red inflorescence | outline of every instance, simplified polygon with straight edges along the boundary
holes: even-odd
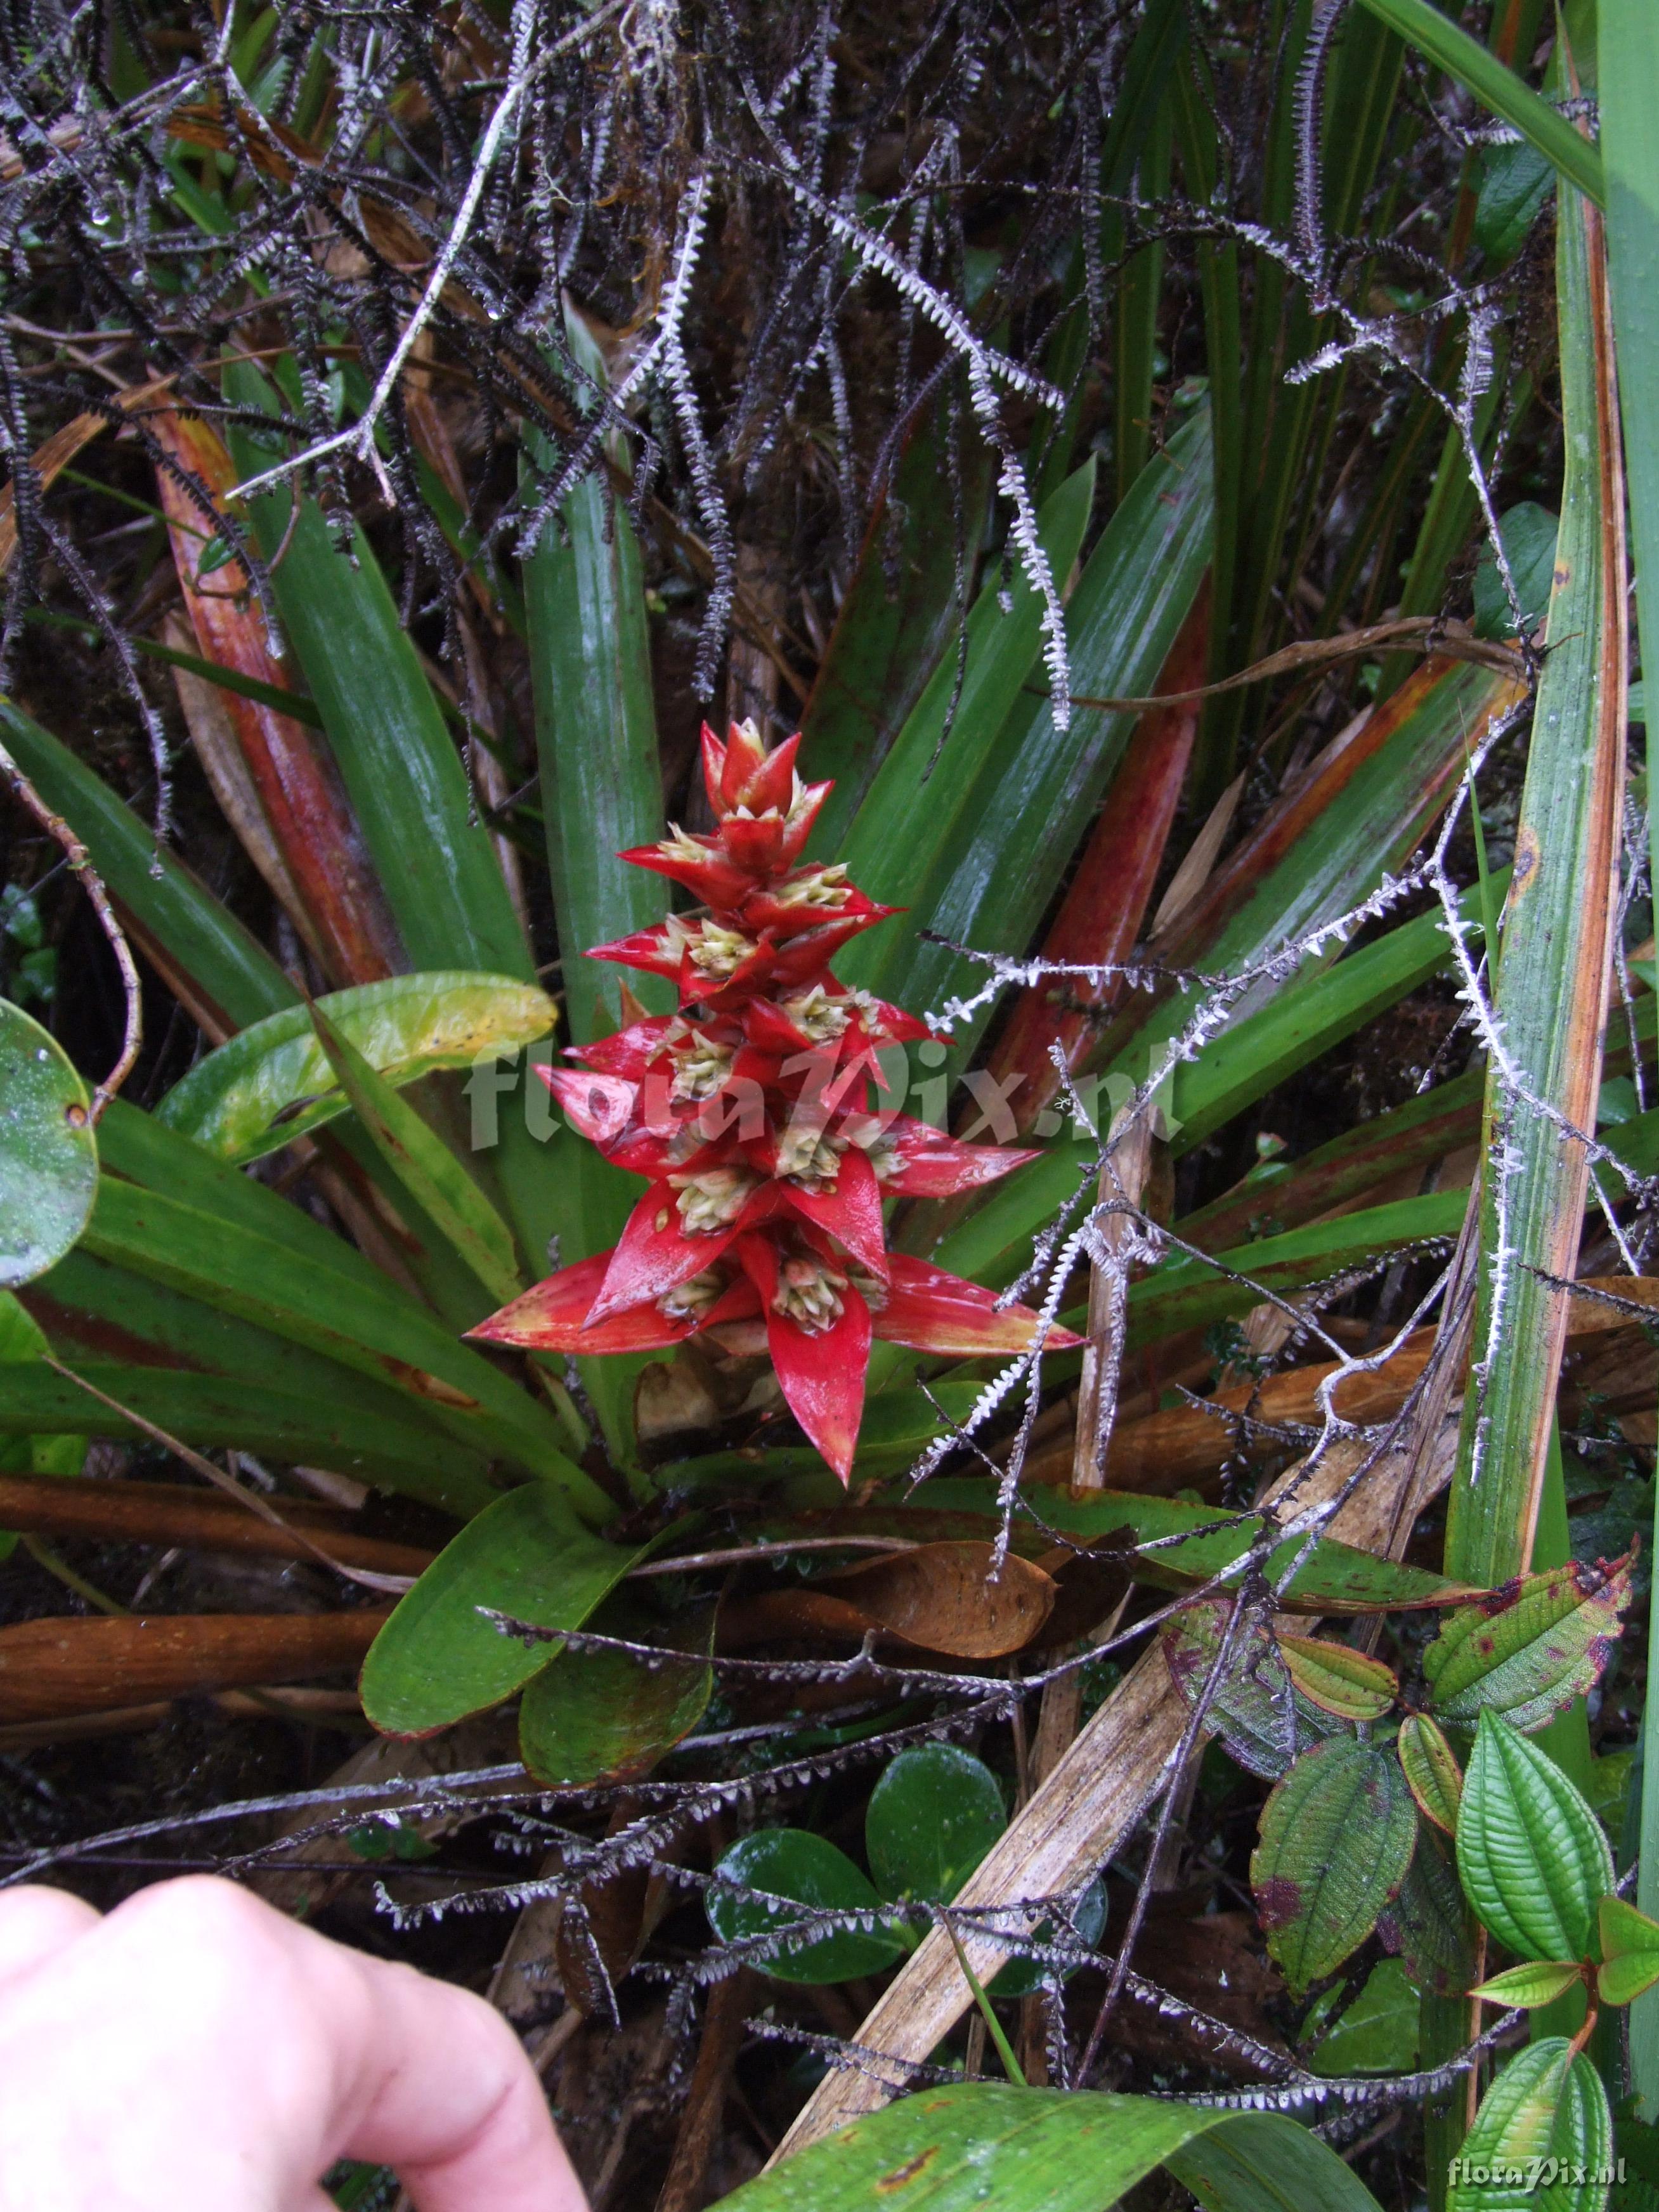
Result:
[[[672,978],[680,994],[678,1014],[647,1018],[568,1054],[581,1068],[540,1071],[574,1126],[613,1162],[650,1180],[615,1249],[559,1270],[471,1332],[491,1342],[586,1355],[664,1349],[702,1331],[729,1352],[769,1353],[792,1413],[844,1482],[853,1463],[872,1336],[949,1357],[1027,1350],[1038,1316],[885,1244],[884,1196],[945,1196],[993,1181],[1035,1155],[1024,1150],[963,1145],[914,1117],[876,1109],[881,1048],[929,1036],[927,1026],[896,1007],[837,983],[828,963],[842,945],[890,914],[847,882],[845,868],[800,861],[830,784],[803,785],[795,769],[799,735],[769,753],[750,722],[721,742],[705,726],[702,766],[717,827],[712,837],[683,832],[620,856],[682,883],[708,908],[597,949],[590,955]],[[1045,1340],[1054,1349],[1079,1340],[1052,1326]]]

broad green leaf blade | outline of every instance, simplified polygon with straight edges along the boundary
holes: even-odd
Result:
[[[0,738],[49,805],[64,818],[87,848],[100,876],[132,921],[140,945],[195,1010],[211,1018],[220,1033],[234,1030],[297,1002],[292,982],[250,933],[171,852],[158,848],[153,832],[88,767],[7,699],[0,698]]]
[[[1398,1953],[1412,1981],[1430,1998],[1463,1997],[1477,1972],[1475,1947],[1479,1931],[1467,1907],[1458,1880],[1449,1841],[1429,1826],[1420,1825],[1411,1864],[1397,1899],[1379,1921],[1379,1930],[1389,1950]],[[1464,1999],[1462,2015],[1467,2019],[1469,2008]]]
[[[1483,1387],[1468,1391],[1448,1515],[1448,1558],[1458,1572],[1495,1585],[1527,1565],[1542,1486],[1566,1319],[1566,1297],[1553,1283],[1573,1275],[1588,1180],[1584,1147],[1562,1129],[1594,1129],[1616,907],[1626,738],[1624,504],[1599,219],[1569,185],[1559,191],[1556,264],[1565,470],[1544,665],[1536,696],[1495,1002],[1508,1067],[1489,1067],[1482,1160],[1480,1246],[1474,1346]]]
[[[1592,2063],[1561,2037],[1538,2041],[1510,2060],[1491,2086],[1453,2163],[1447,2212],[1600,2212],[1608,2192],[1602,2172],[1612,2165],[1613,2124],[1606,2092]]]
[[[1492,1710],[1528,1735],[1595,1686],[1611,1658],[1632,1595],[1628,1561],[1607,1571],[1576,1562],[1524,1578],[1451,1615],[1423,1656],[1434,1713],[1441,1722],[1473,1724],[1482,1710]]]
[[[848,833],[843,854],[850,876],[873,900],[908,906],[957,832],[977,779],[1024,684],[1040,666],[1041,602],[1021,572],[1010,587],[1010,611],[1001,611],[1000,575],[984,586],[969,617],[966,671],[953,724],[945,738],[945,716],[956,689],[955,656],[946,655],[878,768]],[[1091,501],[1095,472],[1092,460],[1070,477],[1044,507],[1039,519],[1042,541],[1054,574],[1068,574],[1082,541]],[[919,915],[896,918],[855,941],[837,960],[837,973],[849,984],[872,988],[890,972],[896,975],[909,956]]]
[[[1659,1923],[1615,1894],[1601,1899],[1598,1910],[1598,1926],[1603,1964],[1598,1973],[1598,1987],[1602,2001],[1617,2005],[1629,2002],[1659,1981]]]
[[[1612,1862],[1606,1838],[1585,1800],[1550,1758],[1500,1717],[1483,1711],[1461,1802],[1456,1836],[1459,1875],[1468,1901],[1492,1935],[1522,1958],[1576,1961],[1589,1955],[1599,1902],[1614,1886]]]
[[[198,1449],[230,1447],[281,1460],[313,1464],[425,1502],[460,1519],[476,1513],[499,1497],[486,1455],[461,1443],[437,1423],[422,1424],[419,1408],[392,1402],[392,1413],[355,1406],[344,1392],[328,1396],[216,1375],[74,1357],[68,1364],[103,1396],[94,1397],[68,1377],[40,1365],[10,1373],[0,1395],[0,1433],[13,1436],[81,1433],[132,1442],[136,1431],[118,1408],[125,1408]]]
[[[91,1214],[98,1179],[97,1150],[85,1084],[55,1038],[19,1007],[0,999],[0,1285],[16,1286],[45,1273],[76,1243]]]
[[[1401,1723],[1395,1746],[1407,1784],[1421,1813],[1447,1835],[1455,1835],[1462,1787],[1462,1771],[1448,1741],[1434,1720],[1424,1714],[1409,1714]]]
[[[1417,1814],[1396,1760],[1387,1749],[1337,1735],[1312,1746],[1276,1786],[1267,1803],[1250,1867],[1251,1883],[1269,1951],[1283,1969],[1294,1995],[1336,1968],[1370,1933],[1406,1881],[1417,1837]]]
[[[1569,120],[1428,0],[1364,0],[1364,4],[1473,94],[1495,116],[1515,127],[1565,178],[1598,207],[1604,204],[1602,163],[1594,147]]]
[[[526,1765],[538,1779],[564,1787],[621,1781],[643,1775],[698,1723],[710,1700],[714,1677],[706,1656],[665,1647],[659,1660],[648,1661],[629,1651],[603,1648],[563,1650],[526,1686],[520,1708],[520,1747]],[[630,1620],[611,1628],[609,1608],[603,1619],[608,1633],[647,1642]]]
[[[1484,1981],[1471,1993],[1498,2006],[1534,2009],[1554,2003],[1581,1979],[1580,1967],[1570,1962],[1528,1961]]]
[[[1234,1632],[1232,1650],[1223,1667],[1224,1642],[1234,1606],[1229,1600],[1204,1600],[1181,1610],[1165,1629],[1161,1644],[1171,1678],[1190,1708],[1194,1708],[1216,1668],[1221,1668],[1210,1695],[1206,1719],[1233,1757],[1251,1773],[1277,1781],[1295,1759],[1302,1741],[1288,1669],[1274,1638],[1254,1613]]]
[[[1393,1670],[1383,1662],[1331,1639],[1280,1635],[1277,1640],[1291,1680],[1300,1695],[1322,1711],[1346,1721],[1361,1724],[1379,1720],[1394,1707],[1400,1686]]]
[[[477,815],[464,766],[371,545],[357,532],[349,556],[336,548],[318,502],[304,496],[290,534],[291,495],[280,489],[258,495],[251,503],[255,539],[267,562],[287,546],[270,578],[281,622],[316,705],[364,838],[412,963],[421,970],[461,967],[532,981],[532,961],[486,827]],[[224,369],[225,394],[242,405],[264,406],[270,390],[258,369],[244,362]],[[270,452],[234,428],[227,441],[245,477],[270,466]]]
[[[1398,2073],[1410,2070],[1416,2060],[1419,1999],[1401,1960],[1389,1958],[1373,1970],[1358,1996],[1344,2009],[1335,2025],[1306,2057],[1313,2071],[1328,2078],[1368,2073]],[[1304,2050],[1322,2008],[1317,2005],[1302,2039]]]
[[[586,957],[590,948],[629,934],[659,920],[665,902],[661,878],[618,862],[619,851],[655,842],[664,835],[663,798],[653,703],[650,639],[640,550],[624,502],[596,472],[569,494],[560,526],[550,526],[524,567],[526,626],[544,822],[571,1040],[580,1045],[621,1026],[621,970]],[[651,1012],[672,1011],[676,995],[665,978],[629,975],[629,982]],[[567,312],[567,330],[581,364],[603,382],[603,361],[577,316]]]
[[[1376,2212],[1376,2201],[1333,2151],[1296,2123],[1276,2114],[1216,2112],[1146,2097],[1034,2089],[979,2081],[923,2090],[803,2149],[722,2201],[721,2212],[876,2212],[890,2204],[905,2212],[1108,2212],[1136,2182],[1164,2163],[1214,2212]]]
[[[1003,1832],[1007,1821],[1000,1786],[985,1762],[954,1744],[930,1743],[903,1750],[889,1764],[872,1793],[866,1817],[866,1851],[872,1879],[884,1897],[948,1904]]]
[[[904,941],[903,933],[923,927],[983,950],[1024,952],[1051,902],[1059,873],[1086,830],[1134,725],[1135,716],[1074,708],[1068,729],[1059,730],[1049,701],[1021,693],[972,778],[952,739],[931,783],[908,800],[890,793],[888,804],[905,806],[912,830],[947,804],[956,815],[950,836],[930,869],[909,873],[903,894],[910,913],[872,936],[877,988],[909,1007],[939,1010],[953,996],[975,994],[986,980],[986,969],[939,945]],[[1207,409],[1150,463],[1096,544],[1066,605],[1073,690],[1083,697],[1139,696],[1151,693],[1191,606],[1209,556],[1213,514]],[[952,1066],[964,1066],[991,1010],[952,1023]]]
[[[511,1231],[466,1170],[422,1118],[316,1005],[310,1009],[313,1027],[336,1078],[353,1111],[401,1186],[498,1304],[508,1302],[526,1286],[517,1266]]]
[[[800,1915],[789,1905],[869,1916],[868,1928],[849,1926],[813,1936],[804,1933],[781,1941],[775,1949],[763,1945],[751,1961],[775,1979],[809,1985],[832,1983],[879,1971],[902,1954],[905,1945],[897,1936],[881,1932],[881,1899],[866,1875],[833,1844],[812,1832],[788,1827],[760,1830],[732,1847],[715,1867],[716,1885],[706,1892],[706,1910],[715,1933],[724,1943],[762,1937],[800,1925]],[[771,1905],[741,1891],[757,1891],[789,1903]]]
[[[155,1111],[157,1120],[238,1165],[255,1159],[348,1111],[349,1097],[333,1073],[307,1007],[297,1005],[256,1023],[203,1060],[165,1097]],[[400,1085],[434,1069],[464,1067],[546,1036],[557,1018],[555,1005],[539,988],[504,976],[460,971],[428,971],[330,994],[317,1003],[341,1036],[389,1083]]]
[[[612,1546],[584,1528],[551,1484],[533,1481],[507,1493],[468,1523],[404,1597],[377,1636],[363,1666],[361,1686],[365,1713],[379,1730],[399,1736],[422,1736],[506,1699],[548,1665],[554,1644],[526,1642],[500,1630],[481,1607],[544,1629],[577,1629],[644,1552]]]

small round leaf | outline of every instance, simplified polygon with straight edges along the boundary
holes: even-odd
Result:
[[[0,999],[0,1287],[16,1287],[46,1272],[76,1243],[91,1215],[98,1178],[97,1154],[86,1086],[60,1046],[45,1029],[10,1002]]]
[[[867,1878],[835,1844],[808,1831],[769,1828],[742,1839],[724,1855],[714,1871],[721,1885],[707,1892],[707,1913],[716,1935],[728,1943],[799,1926],[803,1917],[790,1904],[814,1911],[878,1915],[883,1903]],[[754,1957],[753,1963],[776,1979],[805,1984],[830,1984],[878,1971],[901,1955],[906,1946],[898,1936],[850,1928],[814,1936],[807,1929],[780,1943],[775,1949]]]
[[[873,1790],[866,1817],[866,1847],[872,1875],[883,1896],[929,1903],[949,1903],[1002,1833],[1007,1822],[1001,1791],[992,1771],[975,1756],[951,1744],[928,1743],[902,1751],[890,1763]]]

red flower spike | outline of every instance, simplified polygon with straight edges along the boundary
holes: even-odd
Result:
[[[882,1048],[936,1034],[914,1015],[838,984],[828,963],[842,945],[898,909],[876,906],[836,866],[800,862],[829,784],[803,787],[795,769],[798,737],[770,753],[751,722],[720,738],[704,727],[702,762],[716,824],[713,836],[672,835],[622,857],[685,885],[707,908],[593,949],[591,957],[669,977],[679,987],[681,1013],[651,1018],[629,996],[625,1028],[566,1054],[576,1066],[539,1071],[574,1127],[611,1161],[649,1180],[614,1250],[559,1271],[471,1333],[483,1341],[574,1353],[666,1350],[703,1331],[727,1353],[769,1353],[793,1416],[843,1481],[854,1463],[872,1336],[947,1358],[1022,1353],[1035,1346],[1040,1321],[1024,1305],[999,1309],[994,1293],[885,1248],[884,1194],[946,1196],[996,1179],[1035,1156],[1019,1149],[964,1145],[913,1117],[869,1114]],[[1055,1350],[1080,1340],[1054,1327],[1042,1340]]]

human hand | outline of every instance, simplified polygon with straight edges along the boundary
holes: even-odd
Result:
[[[483,2001],[463,1990],[342,1947],[293,1922],[228,1881],[193,1876],[154,1886],[104,1917],[64,1891],[22,1886],[0,1894],[0,2212],[327,2212],[319,2178],[342,2156],[394,2166],[422,2212],[585,2212],[586,2200],[556,2136],[538,2081],[509,2027]]]

